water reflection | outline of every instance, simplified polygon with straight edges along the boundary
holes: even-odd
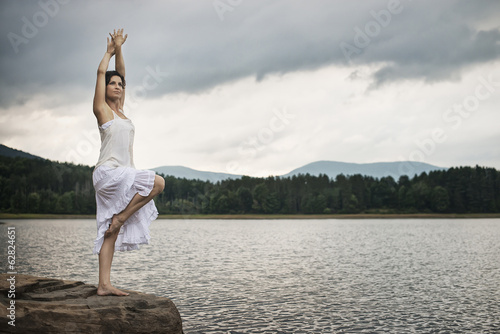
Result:
[[[116,254],[112,274],[113,282],[119,287],[170,297],[176,304],[182,315],[186,333],[355,333],[500,332],[500,294],[497,287],[500,280],[500,219],[478,220],[300,220],[216,221],[159,220],[151,225],[152,243],[138,251]],[[18,272],[23,273],[86,281],[93,284],[97,282],[97,257],[92,255],[92,245],[95,234],[95,222],[91,220],[32,221],[8,221],[17,228]],[[0,225],[1,241],[5,246],[7,225]],[[6,259],[0,259],[4,269]]]

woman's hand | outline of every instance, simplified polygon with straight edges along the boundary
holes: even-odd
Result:
[[[123,34],[123,27],[122,29],[118,29],[118,31],[114,30],[112,35],[110,32],[110,35],[114,43],[115,47],[121,47],[125,42],[128,36],[128,34],[127,33],[124,37]]]
[[[110,40],[109,36],[107,39],[107,50],[106,52],[110,54],[112,57],[115,53],[115,43],[113,39]]]

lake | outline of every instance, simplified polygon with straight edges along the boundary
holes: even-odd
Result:
[[[314,220],[187,220],[157,220],[151,224],[152,244],[143,246],[137,251],[115,254],[111,281],[117,287],[168,297],[176,304],[181,314],[185,333],[484,333],[500,333],[500,219]],[[3,271],[7,273],[7,226],[16,226],[16,261],[18,273],[81,281],[97,285],[98,269],[97,257],[91,254],[96,231],[95,220],[1,220],[7,224],[0,225],[0,241],[4,249],[0,263]]]

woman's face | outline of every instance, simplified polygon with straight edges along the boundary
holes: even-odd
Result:
[[[123,84],[121,78],[118,76],[112,76],[106,88],[106,94],[109,98],[114,99],[120,99],[123,93]]]

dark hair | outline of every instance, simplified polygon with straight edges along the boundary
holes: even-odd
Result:
[[[108,85],[110,81],[113,76],[118,76],[120,77],[122,81],[123,87],[126,85],[124,77],[118,72],[116,71],[107,71],[105,75],[105,80],[106,86]]]

